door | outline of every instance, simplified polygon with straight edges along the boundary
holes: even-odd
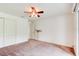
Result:
[[[4,33],[5,36],[4,41],[5,46],[11,45],[15,43],[16,41],[16,19],[12,18],[13,17],[9,18],[11,17],[6,17],[5,20],[5,26],[4,31],[5,35]]]
[[[16,30],[17,34],[17,37],[16,41],[17,43],[22,42],[28,41],[29,37],[29,24],[27,19],[17,19],[17,32]]]
[[[4,46],[3,45],[3,35],[4,37],[3,32],[4,34],[3,29],[4,28],[3,25],[4,27],[3,21],[4,23],[4,18],[2,17],[0,17],[0,47]]]

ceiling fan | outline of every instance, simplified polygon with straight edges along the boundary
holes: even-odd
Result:
[[[29,17],[35,17],[33,16],[38,17],[39,17],[41,16],[39,15],[44,13],[44,11],[40,10],[35,7],[31,6],[30,9],[31,10],[25,11],[23,12],[29,14]]]

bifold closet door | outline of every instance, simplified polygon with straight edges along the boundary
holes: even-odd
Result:
[[[17,37],[16,42],[23,42],[28,41],[29,37],[29,24],[27,19],[17,19]]]
[[[6,18],[5,20],[4,33],[5,37],[4,40],[5,46],[6,46],[10,45],[15,44],[16,40],[16,20],[13,18]]]
[[[3,18],[0,18],[0,47],[2,47],[4,43],[3,42]]]

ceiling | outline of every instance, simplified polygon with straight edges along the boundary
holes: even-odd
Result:
[[[45,18],[49,16],[49,17],[53,17],[55,15],[63,14],[68,13],[72,13],[72,9],[73,3],[34,3],[36,4],[32,3],[0,3],[0,12],[2,12],[6,13],[20,17],[22,17],[26,16],[24,13],[25,7],[29,8],[27,7],[32,6],[34,6],[40,8],[42,9],[40,10],[44,10],[44,14],[40,17],[43,18]]]

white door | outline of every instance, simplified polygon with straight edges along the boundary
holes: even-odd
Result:
[[[28,41],[29,37],[29,24],[27,19],[17,19],[17,37],[16,42],[23,42]]]
[[[16,39],[16,20],[13,18],[5,18],[5,30],[4,28],[5,32],[4,30],[5,36],[4,40],[5,46],[7,46],[15,43]]]
[[[1,16],[0,21],[0,47],[4,46],[3,45],[3,25],[4,27],[3,22],[3,18]]]

